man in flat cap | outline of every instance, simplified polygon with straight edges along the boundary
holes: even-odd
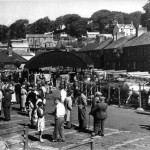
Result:
[[[85,91],[79,91],[78,95],[79,93],[77,104],[78,102],[78,116],[79,126],[79,130],[84,131],[86,131],[87,124],[86,119],[86,112],[87,102],[87,98],[85,94]]]
[[[97,135],[104,136],[104,122],[107,117],[107,105],[104,101],[105,99],[106,98],[102,96],[100,97],[99,98],[99,102],[92,108],[90,113],[88,113],[94,117],[94,133],[91,134],[93,135]]]

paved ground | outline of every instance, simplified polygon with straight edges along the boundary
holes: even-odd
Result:
[[[95,149],[98,150],[150,150],[150,117],[148,112],[148,115],[136,113],[134,109],[120,108],[113,106],[108,106],[108,117],[106,121],[105,132],[105,136],[103,137],[97,136],[93,138],[95,145]],[[77,107],[73,107],[73,122],[76,128],[72,129],[65,129],[66,142],[57,142],[55,143],[51,142],[51,138],[53,131],[54,125],[53,127],[54,120],[53,116],[50,115],[50,113],[54,108],[53,103],[53,99],[58,93],[58,91],[53,91],[53,94],[49,95],[48,96],[47,104],[46,109],[47,112],[46,117],[46,128],[43,135],[44,143],[40,143],[38,140],[38,132],[34,129],[29,129],[29,149],[42,150],[53,150],[61,148],[62,149],[66,149],[72,146],[80,144],[83,142],[90,141],[91,139],[89,132],[85,133],[79,132],[76,127],[78,125],[77,112]],[[3,122],[2,117],[0,123],[0,129],[1,141],[6,141],[7,144],[17,143],[23,139],[22,132],[18,131],[16,132],[14,131],[18,130],[23,127],[24,123],[29,124],[28,117],[24,114],[20,113],[18,109],[18,105],[14,104],[12,107],[12,120],[9,122]],[[92,130],[92,117],[90,117],[90,125],[89,122],[89,118],[88,113],[90,109],[90,105],[87,109],[87,121],[89,130]],[[21,150],[23,146],[23,143],[19,144],[11,145],[10,150]],[[86,144],[86,145],[74,148],[76,150],[86,150],[90,149],[90,144]],[[0,150],[1,150],[1,143],[0,145]]]

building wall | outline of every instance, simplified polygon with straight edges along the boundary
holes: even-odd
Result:
[[[150,45],[142,45],[142,46],[124,47],[123,49],[123,53],[119,56],[121,57],[116,57],[116,55],[112,52],[115,50],[111,49],[105,50],[104,57],[104,67],[106,70],[111,69],[119,70],[136,71],[150,71]]]
[[[36,34],[38,35],[34,34],[32,35],[26,35],[27,40],[29,44],[29,47],[32,48],[45,48],[45,43],[49,43],[50,45],[49,46],[53,47],[53,35],[48,35],[50,34],[46,35],[45,34],[41,35],[43,34],[40,35]]]
[[[87,51],[81,51],[77,53],[84,53],[88,55],[88,58],[89,56],[94,63],[94,68],[95,68],[99,69],[104,68],[104,61],[103,50],[91,50]]]

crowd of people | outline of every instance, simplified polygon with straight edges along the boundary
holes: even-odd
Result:
[[[36,83],[30,81],[26,78],[20,83],[18,79],[15,83],[5,81],[1,82],[0,91],[0,99],[3,110],[4,116],[4,120],[7,121],[11,120],[10,109],[11,111],[11,104],[14,98],[20,107],[20,111],[28,113],[29,118],[31,127],[37,129],[39,132],[39,141],[43,143],[42,135],[45,128],[45,115],[46,97],[46,93],[52,93],[52,89],[56,84],[55,80],[50,79],[48,83],[45,79],[44,74],[39,74],[41,75],[37,76]],[[78,119],[79,125],[78,129],[82,132],[87,132],[87,120],[86,116],[87,102],[87,97],[85,91],[82,89],[80,89],[76,77],[72,87],[70,88],[64,84],[60,84],[60,96],[55,98],[55,110],[51,114],[55,116],[55,125],[53,135],[53,142],[59,141],[63,142],[65,141],[64,130],[64,125],[66,129],[72,129],[72,118],[73,116],[72,111],[73,107],[77,107],[78,111]],[[95,96],[92,101],[91,110],[89,114],[93,116],[94,123],[93,124],[94,129],[91,133],[92,136],[99,135],[104,137],[104,123],[107,116],[107,105],[104,101],[105,99],[100,92],[96,92]]]

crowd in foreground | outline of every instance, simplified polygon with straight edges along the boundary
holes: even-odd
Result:
[[[21,85],[18,81],[14,86],[12,83],[7,82],[3,83],[0,94],[0,99],[2,100],[2,104],[5,120],[6,121],[12,120],[11,119],[10,110],[11,106],[11,102],[13,97],[14,92],[15,94],[17,103],[20,105],[20,111],[28,113],[29,118],[31,127],[37,129],[39,132],[39,140],[40,142],[44,142],[43,137],[42,139],[43,132],[45,128],[45,115],[46,97],[46,93],[51,93],[53,84],[51,81],[47,84],[46,83],[44,77],[45,76],[41,76],[40,81],[33,85],[33,84],[28,82],[26,78],[25,78],[23,83]],[[79,87],[76,81],[75,81],[72,89],[68,88],[62,84],[61,86],[60,84],[60,96],[56,97],[55,100],[55,109],[51,114],[55,116],[55,125],[53,135],[53,140],[51,141],[55,142],[59,141],[61,142],[65,142],[64,129],[64,125],[66,129],[68,129],[72,128],[72,116],[73,116],[72,112],[73,106],[79,107],[78,108],[78,119],[79,125],[78,129],[82,132],[86,132],[87,130],[87,118],[86,120],[87,98],[85,92],[85,91],[79,89]],[[92,137],[93,136],[97,135],[104,136],[104,124],[105,120],[107,117],[107,104],[103,101],[105,101],[105,97],[103,97],[101,92],[96,92],[91,105],[91,110],[89,114],[93,116],[93,121],[94,119],[93,126],[93,132],[91,132]]]

